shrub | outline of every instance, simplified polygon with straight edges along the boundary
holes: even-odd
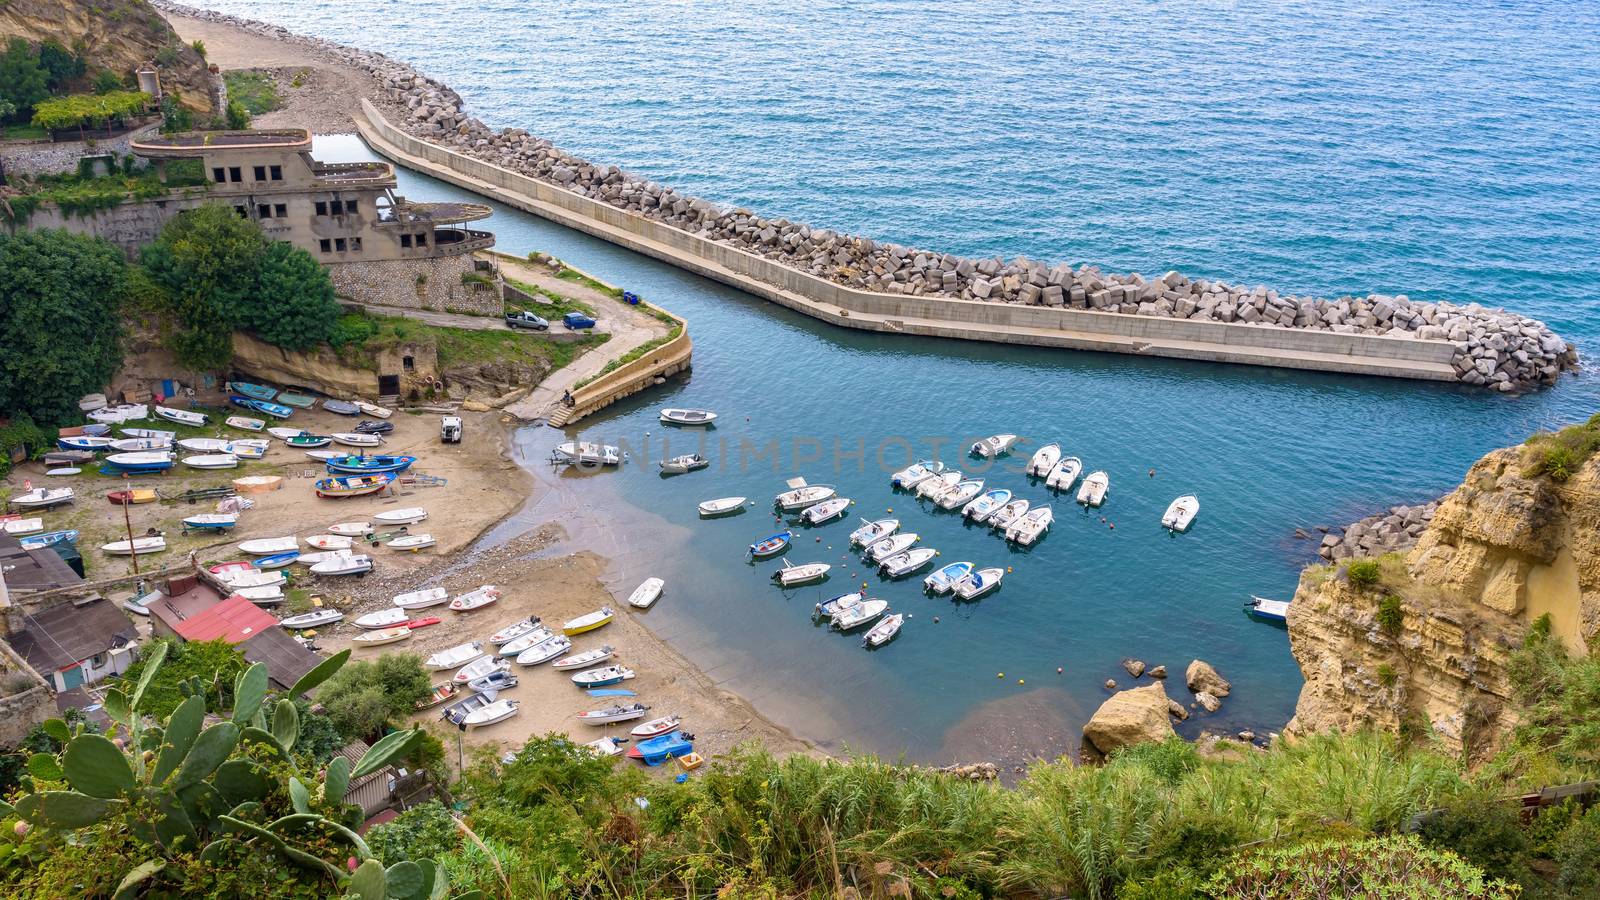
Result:
[[[1600,897],[1600,807],[1593,807],[1583,818],[1573,821],[1556,842],[1552,858],[1558,869],[1556,877],[1557,886],[1574,897]]]
[[[1424,816],[1416,834],[1427,844],[1439,850],[1452,852],[1481,869],[1490,877],[1515,881],[1522,881],[1529,874],[1524,860],[1529,848],[1516,807],[1489,796],[1473,795],[1457,799]]]
[[[1377,673],[1378,679],[1381,684],[1386,687],[1391,687],[1398,681],[1398,676],[1393,667],[1386,663],[1383,663],[1378,666]]]
[[[1508,671],[1522,714],[1516,733],[1517,740],[1531,749],[1534,753],[1551,752],[1558,763],[1591,770],[1600,765],[1600,653],[1573,658],[1561,640],[1552,633],[1548,614],[1534,621],[1522,646],[1512,656]]]
[[[92,88],[96,94],[105,94],[115,91],[121,90],[124,84],[123,79],[110,69],[102,69],[95,76],[92,83]]]
[[[283,104],[277,90],[276,82],[269,73],[243,70],[234,70],[223,74],[229,97],[241,103],[250,114],[258,115],[281,108]]]
[[[251,122],[251,115],[247,108],[237,99],[230,99],[225,110],[224,123],[226,128],[230,130],[240,130],[249,129]]]
[[[390,822],[376,826],[366,836],[373,854],[389,866],[407,860],[413,861],[440,856],[458,848],[462,837],[455,818],[438,800],[431,800],[403,812]]]
[[[1345,897],[1425,897],[1497,900],[1517,897],[1517,890],[1501,881],[1486,879],[1482,871],[1452,854],[1428,849],[1411,837],[1392,836],[1353,842],[1326,842],[1247,853],[1235,858],[1207,884],[1210,895],[1224,900],[1265,897],[1281,900]]]
[[[206,47],[202,39],[195,39],[190,46],[203,60],[206,57],[207,53]]]
[[[384,655],[375,660],[361,661],[346,666],[319,690],[316,698],[325,708],[329,719],[346,739],[366,738],[377,734],[389,723],[402,721],[414,711],[416,702],[432,695],[431,680],[418,655],[397,653]]]
[[[1359,560],[1349,564],[1346,570],[1347,577],[1351,583],[1363,588],[1373,586],[1380,580],[1381,570],[1379,563],[1375,560]]]
[[[1403,599],[1394,594],[1387,594],[1379,602],[1376,614],[1376,620],[1381,628],[1389,634],[1397,634],[1403,625],[1404,617]]]
[[[122,674],[123,681],[135,685],[143,674],[147,661],[154,658],[157,646],[162,643],[169,644],[165,659],[144,695],[143,711],[160,718],[168,715],[185,699],[184,688],[196,678],[205,692],[208,705],[226,708],[231,702],[229,693],[235,676],[245,668],[243,656],[234,646],[222,639],[200,642],[184,642],[169,638],[155,638],[142,648],[140,658]]]
[[[380,330],[379,324],[369,316],[359,313],[344,314],[335,322],[329,334],[328,341],[335,349],[349,344],[358,346],[377,336]]]
[[[1555,432],[1540,432],[1527,439],[1523,453],[1524,473],[1529,477],[1546,476],[1556,482],[1566,482],[1600,446],[1600,414],[1583,423],[1572,425]]]

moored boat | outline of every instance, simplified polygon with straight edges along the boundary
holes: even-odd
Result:
[[[977,496],[984,489],[984,481],[980,479],[970,479],[958,483],[938,497],[935,502],[938,507],[947,510],[962,506]]]
[[[263,458],[270,446],[268,440],[242,439],[229,442],[224,452],[230,454],[242,460],[255,460]]]
[[[1012,499],[1012,492],[1008,489],[992,489],[976,497],[965,504],[962,508],[963,517],[976,523],[983,523],[995,512],[1002,507]]]
[[[991,592],[999,587],[1004,575],[1004,569],[997,567],[989,567],[974,571],[953,586],[952,590],[955,596],[963,600],[974,600]]]
[[[467,716],[473,712],[486,707],[495,701],[486,695],[474,692],[460,700],[451,703],[441,711],[441,718],[460,727]]]
[[[832,568],[830,564],[824,563],[810,563],[799,565],[791,565],[785,561],[783,567],[773,573],[771,578],[782,587],[792,587],[824,579]]]
[[[708,459],[698,453],[678,456],[662,461],[658,464],[663,474],[681,474],[707,467],[711,464]]]
[[[936,460],[922,460],[894,473],[891,477],[891,487],[910,490],[924,482],[941,474],[946,468],[944,463]]]
[[[281,570],[265,571],[251,566],[242,568],[238,567],[225,569],[217,572],[220,579],[230,587],[245,587],[275,585],[280,585],[286,582],[286,577]]]
[[[793,533],[789,531],[783,531],[764,538],[749,545],[748,552],[751,557],[758,559],[772,557],[784,551],[789,547]]]
[[[624,750],[622,743],[617,738],[611,737],[603,737],[592,741],[586,742],[581,745],[594,755],[604,758],[616,756],[622,754]]]
[[[1095,471],[1085,478],[1077,494],[1077,502],[1088,507],[1098,507],[1102,505],[1109,490],[1109,476],[1103,471]]]
[[[811,525],[819,525],[843,515],[848,509],[852,502],[849,498],[835,497],[807,507],[801,513],[801,519]]]
[[[661,410],[659,418],[662,423],[683,426],[709,425],[717,418],[717,414],[711,410],[694,409],[666,408]]]
[[[838,612],[831,618],[831,627],[842,632],[846,632],[867,624],[882,616],[888,608],[888,601],[880,599],[870,599]]]
[[[900,520],[892,518],[887,518],[869,522],[863,519],[863,525],[849,535],[849,543],[853,546],[866,546],[890,535],[897,531],[901,525]]]
[[[429,697],[417,702],[416,709],[421,710],[428,709],[451,700],[459,694],[461,686],[450,680],[432,685],[432,692]]]
[[[547,627],[539,626],[498,646],[496,651],[497,655],[505,657],[517,657],[528,650],[550,639],[554,635]]]
[[[570,441],[557,445],[554,449],[559,460],[578,465],[589,465],[616,466],[622,463],[622,455],[620,449],[614,446],[606,445],[591,442]]]
[[[280,569],[296,562],[299,556],[299,551],[290,551],[264,556],[255,560],[255,565],[262,569]]]
[[[897,613],[884,618],[872,627],[863,637],[863,646],[870,648],[880,647],[894,639],[900,631],[906,616]]]
[[[1070,490],[1081,473],[1082,463],[1080,459],[1074,456],[1067,456],[1059,461],[1052,469],[1046,481],[1046,486],[1051,489],[1059,491]]]
[[[825,485],[804,485],[776,495],[774,502],[777,506],[786,511],[798,510],[821,502],[834,496],[836,492],[833,487]]]
[[[947,471],[920,482],[915,489],[916,496],[920,499],[936,499],[951,489],[962,480],[962,473],[958,471]]]
[[[644,580],[630,595],[627,602],[635,608],[648,609],[658,600],[664,587],[664,581],[657,577],[651,577]]]
[[[704,501],[698,504],[699,514],[703,517],[711,517],[723,515],[742,509],[746,499],[745,497],[728,497]]]
[[[38,517],[12,519],[4,522],[2,527],[5,534],[15,537],[30,535],[37,535],[43,532],[44,528],[43,519]]]
[[[973,569],[973,563],[969,561],[960,561],[945,565],[928,576],[924,580],[924,588],[936,594],[942,594],[952,589],[955,584],[966,577]]]
[[[901,532],[882,539],[868,545],[864,552],[866,558],[875,563],[880,563],[889,557],[907,550],[920,539],[920,535],[913,532]]]
[[[171,431],[138,427],[117,429],[126,439],[144,439],[160,441],[170,443],[176,439],[176,432]]]
[[[1018,440],[1019,436],[1015,434],[997,434],[982,439],[974,443],[970,448],[970,452],[975,455],[986,458],[993,458],[1008,453]]]
[[[1028,500],[1019,498],[1011,501],[990,515],[988,523],[992,528],[1003,533],[1006,529],[1019,520],[1028,512],[1030,505]]]
[[[641,741],[628,750],[626,755],[630,758],[642,760],[648,766],[659,765],[674,757],[682,757],[693,753],[693,744],[679,731],[672,731],[665,735],[646,741]]]
[[[1253,617],[1266,621],[1277,623],[1286,623],[1286,618],[1292,601],[1273,600],[1252,595],[1251,600],[1245,608]]]
[[[288,406],[267,401],[247,399],[245,403],[240,405],[255,410],[276,419],[285,419],[290,417],[295,410]]]
[[[486,694],[497,694],[501,691],[516,687],[519,683],[519,677],[507,668],[493,671],[486,675],[469,680],[466,684],[471,690]]]
[[[279,426],[265,428],[267,434],[284,441],[288,441],[290,438],[299,436],[306,433],[303,429],[294,428]]]
[[[1060,459],[1062,450],[1059,443],[1052,442],[1040,447],[1032,456],[1025,470],[1026,475],[1034,477],[1046,477],[1053,471]]]
[[[864,591],[857,591],[840,595],[818,603],[814,609],[814,617],[821,618],[829,618],[841,611],[857,605],[865,600],[866,596]]]
[[[1053,512],[1049,506],[1042,506],[1033,509],[1006,529],[1005,539],[1023,546],[1031,546],[1047,531],[1053,521]]]
[[[389,419],[394,410],[382,406],[358,399],[353,401],[361,413],[380,419]]]
[[[1192,523],[1200,508],[1200,502],[1195,495],[1185,495],[1177,498],[1169,505],[1162,519],[1162,526],[1175,533],[1180,533],[1186,531]]]
[[[922,547],[912,549],[885,559],[880,565],[880,573],[889,579],[898,578],[911,574],[925,566],[937,556],[937,551],[931,548]]]

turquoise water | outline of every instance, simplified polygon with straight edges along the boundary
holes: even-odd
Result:
[[[1428,384],[873,336],[837,329],[520,214],[500,209],[491,223],[506,251],[548,250],[690,318],[696,349],[694,374],[584,422],[583,437],[630,444],[636,462],[619,472],[556,478],[504,532],[555,514],[611,559],[619,596],[648,573],[668,579],[668,595],[649,615],[652,626],[763,711],[822,743],[927,759],[974,758],[985,743],[1015,754],[1062,752],[1127,654],[1179,670],[1195,656],[1214,662],[1236,685],[1221,714],[1183,726],[1278,728],[1291,712],[1300,681],[1283,632],[1240,615],[1246,595],[1287,596],[1311,548],[1292,529],[1345,522],[1390,503],[1422,501],[1449,489],[1483,451],[1600,408],[1592,375],[1516,399]],[[1595,8],[1413,3],[1337,13],[1300,6],[1073,5],[1053,11],[903,3],[785,8],[779,22],[753,7],[734,17],[703,4],[574,5],[511,17],[512,4],[448,5],[461,32],[494,37],[465,44],[436,43],[436,26],[395,4],[391,15],[357,17],[340,5],[288,1],[270,10],[283,25],[389,51],[452,83],[490,123],[523,125],[579,152],[762,211],[947,249],[1097,261],[1116,268],[1189,272],[1322,292],[1375,289],[1515,305],[1595,354],[1600,152],[1579,134],[1600,106]],[[848,565],[823,586],[782,593],[742,557],[746,544],[775,530],[765,505],[792,474],[837,485],[870,518],[890,507],[945,558],[1014,566],[1000,592],[973,605],[921,599],[914,580],[873,590],[914,617],[898,641],[877,653],[807,624],[811,604],[852,584]],[[833,465],[833,448],[937,436],[954,445],[999,430],[1055,441],[1113,477],[1106,524],[1062,501],[1050,536],[1027,553],[891,493],[874,459]],[[724,414],[710,444],[712,470],[664,480],[647,463],[663,454],[657,408],[706,405]],[[845,523],[803,532],[789,560],[842,562]],[[1157,526],[1167,501],[1190,491],[1204,503],[1193,531],[1173,539]],[[740,493],[763,508],[713,523],[696,520],[697,501]],[[533,466],[562,435],[530,428],[519,449]],[[408,174],[402,192],[427,200],[460,192]],[[741,465],[739,447],[787,448],[779,464]],[[989,475],[1035,501],[1046,495],[1016,474]],[[328,158],[364,154],[347,139],[318,146]],[[694,433],[671,431],[673,453],[694,451]]]

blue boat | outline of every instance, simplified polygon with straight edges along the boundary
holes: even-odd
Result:
[[[748,551],[751,556],[758,559],[774,556],[784,551],[789,547],[793,532],[785,531],[775,534],[751,544]]]
[[[360,456],[356,455],[347,455],[327,460],[325,464],[328,472],[338,474],[357,474],[387,472],[404,472],[418,460],[415,456],[405,455],[396,456],[388,455]]]
[[[282,568],[291,564],[297,560],[301,554],[297,551],[292,551],[259,558],[254,561],[254,565],[258,568],[264,570]]]
[[[84,450],[94,452],[103,451],[110,448],[112,438],[104,436],[85,436],[60,437],[57,441],[58,446],[64,450]]]
[[[665,735],[636,743],[626,754],[629,758],[642,760],[647,766],[657,766],[674,757],[681,756],[693,751],[693,744],[679,731],[674,731]]]
[[[227,387],[231,392],[242,395],[250,399],[266,401],[274,400],[278,392],[273,388],[266,386],[248,383],[236,382],[228,382]]]
[[[251,407],[267,415],[280,419],[288,418],[295,412],[293,408],[285,405],[259,400],[251,400]]]
[[[79,536],[79,530],[63,530],[35,535],[18,539],[20,546],[26,550],[46,548],[59,543],[74,544]]]
[[[613,688],[604,688],[600,689],[591,689],[586,692],[588,696],[597,698],[608,697],[634,697],[638,694],[633,690]]]

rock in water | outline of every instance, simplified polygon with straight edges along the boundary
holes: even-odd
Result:
[[[1200,660],[1193,660],[1186,670],[1186,682],[1192,692],[1207,692],[1218,698],[1228,696],[1231,691],[1231,684],[1225,679],[1209,664]]]
[[[1167,702],[1169,714],[1180,721],[1184,721],[1188,718],[1189,714],[1188,710],[1180,703],[1169,698]]]
[[[1099,762],[1118,749],[1138,744],[1162,741],[1176,736],[1169,719],[1169,700],[1160,682],[1154,682],[1143,687],[1122,691],[1107,699],[1083,727],[1082,755],[1086,761]]]
[[[1202,708],[1209,712],[1215,712],[1220,708],[1221,702],[1219,698],[1207,691],[1202,690],[1195,693],[1195,701]]]
[[[1165,679],[1168,675],[1166,665],[1157,665],[1147,670],[1150,677],[1157,679]]]
[[[1144,673],[1146,667],[1144,661],[1130,658],[1122,660],[1122,666],[1132,677],[1137,678]]]

